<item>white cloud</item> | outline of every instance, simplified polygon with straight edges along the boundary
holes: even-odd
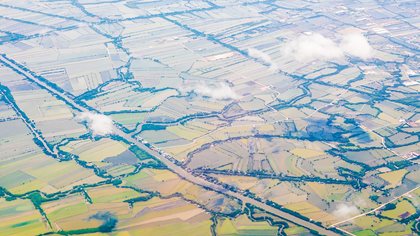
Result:
[[[367,59],[373,57],[373,49],[366,38],[360,33],[351,33],[343,34],[342,37],[341,43],[338,44],[332,40],[318,33],[312,33],[299,36],[297,39],[289,41],[282,45],[281,50],[283,56],[291,58],[298,61],[305,62],[316,60],[327,60],[343,58],[345,54],[363,59]]]
[[[114,129],[114,127],[112,119],[107,116],[101,114],[97,114],[90,112],[82,112],[78,117],[78,119],[82,121],[86,121],[88,124],[89,128],[95,136],[96,135],[101,136],[113,133]]]
[[[308,35],[301,35],[295,40],[287,42],[282,46],[281,50],[284,56],[292,58],[298,61],[310,61],[318,59],[328,60],[331,59],[340,58],[344,56],[342,50],[338,47],[336,43],[330,39],[323,36],[323,35],[316,33]]]
[[[277,65],[272,59],[269,55],[257,49],[253,48],[249,48],[248,51],[249,56],[256,58],[262,61],[270,66],[270,70],[272,71],[276,71],[278,70],[278,66]]]
[[[373,55],[374,50],[373,49],[364,35],[360,33],[347,33],[349,34],[344,34],[342,40],[340,44],[340,48],[346,53],[353,56],[358,57],[365,60],[366,59],[371,58]]]
[[[235,99],[239,98],[238,94],[230,87],[225,83],[221,83],[214,85],[209,85],[202,83],[194,87],[193,91],[199,95],[212,98],[218,100],[222,100]]]
[[[349,205],[341,203],[336,208],[332,213],[339,219],[345,219],[350,218],[359,214],[360,214],[360,212],[357,207],[353,205]]]

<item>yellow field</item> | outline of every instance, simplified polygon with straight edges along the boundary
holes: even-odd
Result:
[[[116,156],[122,153],[128,149],[128,145],[124,143],[107,138],[103,138],[98,141],[86,140],[78,141],[74,141],[69,143],[65,146],[61,148],[62,150],[79,156],[80,159],[89,162],[99,162],[107,158],[107,157],[111,157]]]
[[[402,200],[396,204],[396,208],[392,210],[384,211],[381,215],[391,218],[396,219],[402,219],[401,215],[408,213],[404,218],[408,217],[413,214],[416,213],[416,209],[415,208],[410,202],[406,200]]]
[[[128,188],[118,188],[112,185],[103,185],[103,186],[92,188],[87,189],[86,191],[93,203],[105,203],[122,202],[125,200],[136,198],[141,196],[145,196],[149,195],[147,194],[140,193]]]
[[[378,116],[378,118],[379,118],[389,123],[394,124],[399,124],[399,123],[398,119],[393,117],[388,114],[384,113],[380,113]]]
[[[318,195],[321,199],[324,199],[328,201],[333,200],[340,200],[344,197],[347,192],[352,191],[351,187],[345,185],[321,184],[323,183],[313,182],[309,182],[306,184],[308,188],[308,192],[313,192]]]
[[[222,182],[227,183],[231,185],[235,186],[240,189],[244,190],[249,189],[256,185],[257,185],[260,180],[256,178],[252,177],[243,176],[239,176],[221,175],[216,175],[218,176],[213,176],[215,177]]]
[[[108,173],[113,176],[119,176],[125,174],[131,173],[135,170],[135,166],[131,165],[117,165],[119,166],[110,167],[112,168],[107,168],[107,173]]]
[[[184,139],[188,140],[192,140],[205,134],[207,133],[205,132],[194,129],[189,128],[182,125],[177,125],[179,126],[171,126],[167,128],[168,131]]]
[[[175,174],[167,170],[152,169],[146,168],[141,171],[137,174],[125,178],[126,184],[129,186],[133,186],[138,187],[145,190],[154,191],[159,191],[162,195],[167,196],[179,191],[183,191],[183,189],[190,186],[190,183],[182,180]]]
[[[170,147],[163,147],[162,149],[166,152],[172,155],[179,161],[184,161],[188,153],[194,150],[207,143],[214,141],[210,136],[203,136],[188,144]]]
[[[380,176],[381,178],[389,183],[385,188],[385,189],[389,189],[397,187],[401,182],[403,178],[408,171],[405,169],[401,169],[399,170],[393,171],[379,174],[379,178]]]
[[[192,235],[200,236],[203,235],[211,235],[210,228],[212,223],[210,219],[211,215],[207,213],[202,209],[179,198],[162,199],[156,197],[144,202],[138,202],[134,204],[130,218],[122,219],[118,226],[118,231],[125,231],[129,235],[152,235],[156,236],[177,235],[181,236]]]
[[[21,200],[19,199],[11,201],[7,201],[0,197],[0,234],[9,236],[30,235],[36,235],[48,232],[49,231],[46,224],[43,223],[42,218],[39,212],[34,207],[30,200]]]
[[[277,227],[270,226],[267,222],[254,222],[249,219],[244,215],[240,215],[240,216],[234,219],[230,219],[226,218],[219,220],[216,229],[216,234],[223,236],[231,236],[235,235],[242,236],[273,236],[277,235],[277,231],[278,231]]]
[[[390,220],[384,219],[379,219],[374,216],[361,216],[363,217],[359,217],[354,220],[354,224],[358,226],[363,229],[371,229],[375,231],[375,230],[394,224],[394,222]]]
[[[308,233],[308,232],[305,228],[298,226],[293,226],[295,227],[291,227],[284,230],[287,236],[288,235],[303,235],[303,233]]]
[[[296,156],[307,159],[312,158],[326,154],[323,151],[315,150],[300,148],[294,148],[296,149],[292,149],[290,152]]]

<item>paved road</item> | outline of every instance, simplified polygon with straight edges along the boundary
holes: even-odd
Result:
[[[231,191],[217,184],[212,183],[201,177],[194,175],[187,171],[156,151],[144,145],[144,144],[118,128],[115,128],[115,134],[134,144],[159,160],[171,170],[183,178],[191,182],[225,194],[225,195],[240,199],[244,204],[248,203],[296,224],[313,230],[323,235],[333,236],[340,235],[332,231],[319,226],[315,224],[301,219],[288,213],[251,198],[242,195],[236,192]],[[9,60],[2,55],[0,55],[0,61],[7,66],[14,69],[29,79],[35,82],[41,86],[49,90],[49,91],[79,110],[87,113],[89,109],[79,105],[72,99],[68,97],[68,95],[57,90],[43,81],[38,79],[30,73],[22,69],[13,62]]]

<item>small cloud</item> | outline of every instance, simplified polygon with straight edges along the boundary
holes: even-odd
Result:
[[[366,59],[372,58],[374,50],[362,33],[349,33],[343,34],[341,42],[338,44],[332,40],[318,33],[311,33],[299,36],[296,40],[288,41],[281,47],[281,51],[285,57],[291,58],[297,61],[306,62],[316,60],[325,60],[338,59],[342,58],[346,55],[357,57],[365,60]]]
[[[359,214],[360,214],[360,212],[356,206],[352,205],[351,205],[340,203],[332,213],[334,215],[339,219],[345,219],[350,218]]]
[[[101,136],[113,133],[114,127],[112,119],[107,116],[101,114],[97,114],[90,112],[82,112],[78,117],[79,120],[87,122],[90,130],[91,130],[94,135],[97,135]]]
[[[292,58],[298,61],[310,61],[318,59],[328,60],[331,59],[340,58],[344,56],[342,50],[338,47],[336,43],[330,39],[323,36],[323,35],[316,33],[300,36],[295,40],[287,42],[282,46],[281,50],[284,56]]]
[[[257,49],[253,48],[249,48],[248,51],[248,55],[254,58],[256,58],[262,61],[268,65],[269,65],[271,71],[276,71],[278,70],[278,66],[277,65],[272,59],[269,55]]]
[[[340,48],[346,53],[352,56],[358,57],[365,60],[371,58],[375,52],[364,35],[360,33],[347,33],[342,36],[342,40],[340,44]]]
[[[237,93],[229,86],[225,83],[221,83],[214,85],[209,85],[202,83],[203,84],[199,84],[193,88],[193,92],[194,92],[199,95],[206,97],[209,97],[218,100],[238,99],[239,97]]]

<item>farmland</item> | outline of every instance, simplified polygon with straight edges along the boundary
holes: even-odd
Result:
[[[420,139],[418,33],[418,4],[414,1],[281,1],[227,0],[133,1],[123,0],[101,1],[82,0],[60,1],[47,0],[21,1],[2,0],[0,7],[0,235],[224,235],[415,235],[419,234],[420,190]]]

